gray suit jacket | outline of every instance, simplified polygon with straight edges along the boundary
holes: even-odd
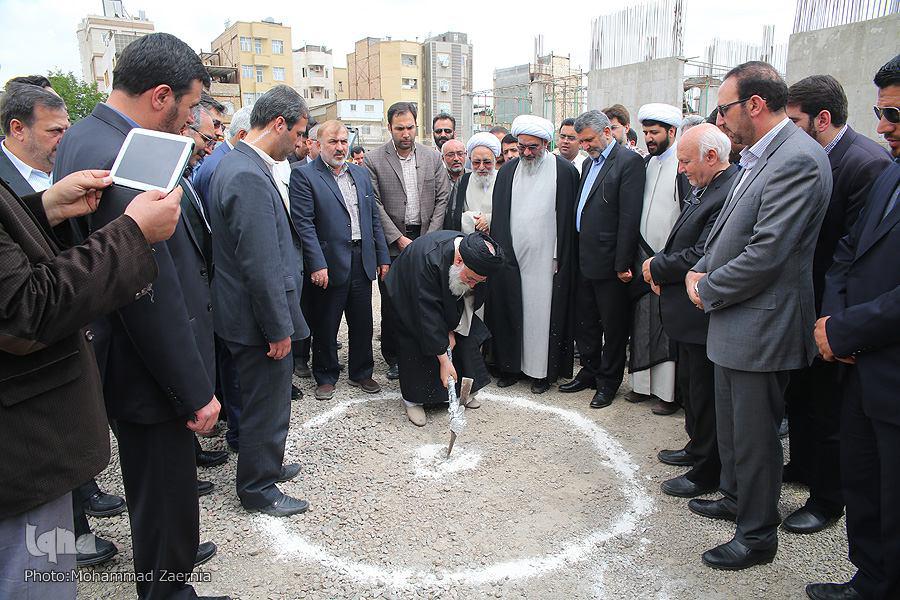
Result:
[[[395,244],[396,240],[405,234],[405,219],[407,199],[403,182],[402,168],[392,140],[366,154],[365,163],[369,170],[379,207],[382,225],[391,256],[399,255],[399,250]],[[416,143],[414,149],[416,156],[418,191],[422,235],[442,229],[449,196],[449,179],[440,156],[435,150]]]
[[[821,146],[791,123],[787,123],[771,142],[754,168],[747,173],[737,192],[732,189],[710,233],[702,257],[692,270],[709,274],[699,283],[699,293],[706,312],[710,315],[707,354],[714,363],[731,369],[759,372],[771,372],[802,368],[810,364],[817,353],[812,334],[816,316],[812,278],[812,261],[819,229],[824,218],[832,188],[831,170],[827,156]],[[741,172],[735,180],[741,182]]]
[[[209,215],[213,238],[213,261],[215,265],[215,276],[212,281],[215,332],[224,340],[249,346],[262,346],[288,338],[297,340],[309,337],[309,330],[300,310],[300,295],[302,284],[302,265],[300,237],[295,229],[270,171],[260,156],[243,141],[223,158],[213,174],[209,190]]]

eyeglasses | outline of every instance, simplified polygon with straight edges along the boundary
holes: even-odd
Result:
[[[453,134],[455,130],[448,128],[437,128],[439,129],[434,129],[434,133],[437,134],[443,134],[441,133],[448,134]]]
[[[571,135],[569,135],[559,134],[559,139],[562,140],[570,141],[575,141],[577,140],[577,136]]]
[[[450,151],[452,152],[445,152],[444,155],[446,157],[451,157],[463,158],[467,155],[465,151],[454,151],[456,152]]]
[[[900,107],[880,107],[876,105],[873,109],[877,119],[880,120],[883,118],[893,124],[900,123]]]
[[[208,136],[201,132],[196,126],[190,125],[189,128],[198,134],[204,141],[206,146],[210,147],[214,146],[217,141],[215,137]]]
[[[525,145],[517,142],[517,147],[521,154],[527,149],[532,153],[536,152],[543,147],[542,144],[533,144]]]
[[[725,112],[732,106],[734,105],[743,103],[749,100],[753,96],[737,100],[729,103],[717,106],[718,114],[724,117]]]
[[[487,159],[488,160],[472,160],[471,162],[472,166],[477,168],[478,167],[485,166],[494,165],[495,161]]]

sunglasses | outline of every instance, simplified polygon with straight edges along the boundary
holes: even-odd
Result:
[[[453,134],[454,130],[449,128],[437,128],[439,129],[434,129],[434,133],[439,134]]]
[[[883,118],[893,124],[900,123],[900,107],[880,107],[876,105],[873,109],[877,119],[880,120]]]

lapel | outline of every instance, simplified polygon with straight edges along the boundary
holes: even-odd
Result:
[[[616,143],[608,156],[605,160],[598,175],[593,184],[585,203],[585,207],[595,192],[596,192],[607,173],[608,173],[617,157],[619,151],[621,150],[618,143]]]
[[[682,210],[671,231],[666,244],[667,249],[674,239],[678,230],[687,221],[689,216],[702,204],[703,200],[695,204],[687,204],[686,199],[693,191],[693,186],[683,200],[685,203]],[[704,194],[708,203],[710,198],[714,196],[722,186],[732,178],[734,173],[739,168],[735,165],[729,165],[729,167],[713,180]]]
[[[96,105],[91,115],[103,122],[116,129],[125,137],[133,127],[125,118],[112,108],[101,102]]]
[[[349,209],[346,205],[343,195],[330,169],[319,156],[314,162],[314,165],[319,175],[330,189],[342,207],[349,213]]]
[[[426,173],[426,169],[422,166],[422,158],[425,153],[421,154],[416,153],[416,168],[417,190],[417,195],[420,197],[420,206],[423,195],[424,182]],[[417,143],[414,147],[414,152],[418,152]]]
[[[405,184],[400,163],[399,158],[393,145],[393,142],[389,141],[385,147],[385,152],[388,163],[394,171],[400,184],[400,188],[405,196]]]
[[[34,193],[34,190],[28,182],[2,150],[0,148],[0,178],[20,197]]]
[[[60,252],[56,242],[51,239],[49,232],[45,231],[43,227],[39,225],[39,221],[25,201],[23,201],[21,196],[35,193],[29,185],[27,194],[19,194],[4,179],[0,184],[5,190],[7,195],[11,198],[15,197],[14,202],[18,203],[18,207],[28,215],[28,218],[22,219],[20,221],[21,226],[26,229],[36,243],[38,243],[46,253],[48,257],[52,257]],[[9,210],[18,218],[14,207],[10,201]],[[0,198],[0,202],[4,201]]]
[[[184,194],[184,199],[187,199],[187,203],[192,211],[196,214],[196,218],[202,223],[202,217],[198,212],[196,205],[197,199],[192,193],[186,179],[182,176],[179,182]],[[202,257],[204,254],[202,245],[198,239],[190,218],[185,210],[182,210],[181,218],[184,220],[185,227],[192,242]]]
[[[892,161],[882,184],[872,189],[874,193],[870,192],[869,202],[867,206],[868,218],[859,240],[856,256],[856,260],[873,247],[878,240],[900,222],[900,204],[896,205],[892,211],[882,220],[886,207],[900,181],[900,165]]]
[[[828,156],[833,173],[838,170],[848,149],[853,143],[857,135],[855,131],[848,126],[848,127],[838,144],[834,147]]]

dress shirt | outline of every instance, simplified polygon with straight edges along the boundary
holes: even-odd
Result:
[[[0,147],[4,153],[32,188],[36,192],[41,192],[49,188],[52,183],[51,175],[40,170],[33,168],[22,161],[7,148],[4,140],[0,143]]]
[[[786,116],[781,122],[776,125],[753,145],[742,150],[740,153],[741,158],[739,164],[742,169],[741,177],[734,189],[732,193],[732,198],[736,195],[750,171],[754,168],[756,164],[765,152],[768,146],[776,136],[790,121]]]
[[[830,154],[830,153],[839,142],[849,127],[845,124],[840,130],[831,142],[824,147],[826,154]]]
[[[345,161],[341,166],[340,172],[336,175],[329,165],[325,164],[329,168],[342,194],[351,222],[351,240],[361,240],[361,232],[359,218],[358,198],[356,186],[352,176],[349,171],[349,165]]]
[[[207,230],[207,231],[211,231],[210,225],[204,210],[202,202],[199,195],[191,182],[191,179],[186,172],[183,180],[193,195],[193,196],[196,201],[195,205],[196,205]]]
[[[115,112],[130,124],[134,128],[141,128],[141,125],[133,119],[124,113],[118,110],[107,103],[106,102],[106,106]]]
[[[597,159],[592,159],[592,163],[581,194],[577,208],[576,217],[576,230],[580,233],[580,222],[582,213],[588,197],[599,173],[602,167],[616,143],[614,138]]]
[[[418,193],[416,153],[416,148],[414,143],[412,150],[406,158],[401,157],[395,146],[395,150],[397,154],[402,170],[404,187],[407,199],[405,217],[405,225],[421,225],[420,205]]]
[[[279,166],[280,162],[276,161],[263,151],[251,143],[246,141],[244,142],[260,156],[267,166],[279,192],[282,197],[283,202],[288,211],[290,206],[288,190],[283,180],[283,175],[280,171],[282,167]]]

